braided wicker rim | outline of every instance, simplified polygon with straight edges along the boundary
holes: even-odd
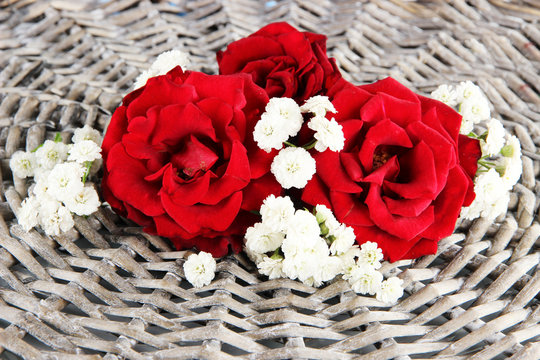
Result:
[[[10,359],[227,359],[232,358],[259,359],[406,359],[429,358],[472,359],[540,359],[539,259],[538,175],[540,171],[540,28],[540,5],[538,1],[462,0],[427,2],[327,0],[134,1],[0,0],[0,345],[0,357]],[[505,127],[520,139],[523,149],[523,176],[511,194],[509,211],[494,222],[479,220],[459,224],[454,234],[440,242],[438,255],[384,265],[383,271],[403,278],[407,294],[394,306],[384,306],[372,298],[355,295],[345,281],[338,279],[319,289],[286,279],[267,281],[242,254],[220,259],[216,278],[209,286],[194,290],[185,279],[181,266],[189,252],[173,250],[167,240],[145,234],[104,207],[94,216],[76,219],[75,231],[52,238],[34,230],[25,234],[15,219],[29,184],[11,174],[8,158],[19,149],[31,150],[58,131],[68,141],[74,129],[87,124],[103,132],[112,113],[139,74],[161,52],[176,48],[190,53],[194,70],[216,73],[215,51],[273,21],[287,21],[298,28],[328,35],[329,54],[335,57],[346,79],[359,84],[391,76],[417,92],[427,94],[441,84],[471,80],[479,84],[494,106],[493,116],[502,119]]]

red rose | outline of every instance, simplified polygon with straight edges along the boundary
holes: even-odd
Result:
[[[217,56],[220,74],[232,74],[241,72],[251,74],[254,82],[266,90],[269,97],[290,97],[300,103],[312,96],[323,93],[342,77],[333,58],[329,59],[326,54],[326,36],[307,32],[300,32],[286,23],[273,23],[262,28],[250,36],[231,43],[225,51],[218,51]]]
[[[178,249],[195,246],[216,256],[222,256],[228,252],[228,245],[233,239],[232,235],[243,235],[249,223],[249,210],[258,209],[265,197],[271,193],[278,194],[281,189],[269,171],[272,155],[258,149],[252,137],[253,129],[268,100],[266,93],[252,82],[249,76],[242,74],[226,76],[211,76],[195,72],[183,72],[178,66],[166,75],[149,79],[146,86],[127,95],[119,108],[114,113],[103,142],[104,168],[102,187],[105,200],[122,215],[145,227],[145,231],[170,238]],[[233,245],[238,252],[242,236]]]
[[[391,78],[371,84],[357,87],[349,84],[330,94],[336,110],[335,119],[342,125],[346,140],[344,149],[339,153],[328,151],[315,154],[317,173],[304,189],[302,199],[311,204],[325,204],[333,210],[339,220],[353,227],[359,243],[375,240],[390,261],[413,258],[436,252],[438,240],[452,234],[462,206],[467,206],[474,198],[473,178],[481,152],[478,141],[459,135],[461,116],[453,110],[440,102],[417,95]]]

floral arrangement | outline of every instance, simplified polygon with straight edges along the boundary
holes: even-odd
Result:
[[[380,270],[383,259],[393,262],[436,253],[439,240],[452,234],[458,219],[495,218],[506,211],[510,191],[521,175],[521,152],[518,138],[508,135],[499,120],[490,119],[489,103],[478,87],[468,81],[455,86],[442,84],[429,98],[415,93],[391,78],[359,86],[343,80],[334,60],[326,55],[326,36],[297,30],[286,23],[273,23],[217,52],[220,75],[211,75],[189,70],[189,58],[177,49],[163,54],[136,80],[135,88],[114,112],[101,146],[104,166],[101,187],[103,198],[116,212],[142,226],[147,233],[168,237],[178,249],[196,249],[201,252],[189,255],[183,267],[187,280],[198,288],[212,281],[216,267],[215,257],[244,250],[262,274],[272,279],[285,277],[318,287],[340,275],[357,293],[375,295],[379,301],[394,303],[403,293],[402,280],[395,276],[385,279]],[[76,131],[72,149],[60,142],[46,142],[42,148],[56,147],[59,155],[49,175],[38,175],[34,193],[56,193],[55,179],[61,176],[62,194],[76,194],[91,205],[90,195],[80,195],[93,162],[100,158],[94,149],[76,150],[79,136]],[[32,162],[43,158],[39,150],[13,156],[12,169],[21,177],[38,173]],[[58,233],[44,222],[29,215],[36,199],[31,197],[24,201],[18,220],[27,229],[39,224],[48,235]],[[91,208],[80,211],[65,197],[54,200],[69,212],[85,216]],[[59,166],[71,167],[70,175]]]

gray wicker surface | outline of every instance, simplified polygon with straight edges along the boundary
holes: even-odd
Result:
[[[73,1],[0,0],[0,357],[35,359],[173,359],[192,358],[225,359],[236,357],[251,359],[405,359],[428,358],[471,359],[540,359],[540,292],[538,190],[540,131],[540,5],[538,0],[509,1],[465,0],[425,2],[326,0],[267,1],[245,0],[155,2],[127,0],[109,2]],[[328,35],[329,53],[335,57],[345,77],[356,83],[370,82],[389,75],[421,93],[430,93],[438,84],[476,80],[494,105],[493,113],[521,140],[523,151],[523,177],[513,190],[509,212],[492,223],[481,220],[459,224],[455,234],[441,241],[438,255],[386,265],[384,270],[404,279],[407,293],[396,306],[383,306],[372,298],[355,295],[341,279],[319,289],[288,280],[266,281],[242,255],[219,260],[217,278],[207,287],[195,290],[185,280],[182,267],[187,252],[174,250],[166,240],[143,233],[105,208],[93,217],[76,219],[76,230],[59,237],[47,237],[37,231],[23,232],[15,218],[28,184],[10,174],[9,158],[17,149],[32,149],[59,130],[67,140],[74,128],[87,124],[102,130],[138,74],[162,51],[177,48],[190,52],[194,69],[216,72],[215,51],[268,23],[283,19],[298,27]]]

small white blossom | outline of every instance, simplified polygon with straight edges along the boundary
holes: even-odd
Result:
[[[289,138],[289,136],[285,129],[284,125],[279,118],[274,118],[270,115],[264,113],[259,121],[256,123],[253,134],[254,139],[258,147],[269,153],[273,148],[278,150],[283,147],[283,143]]]
[[[60,142],[50,141],[52,140],[46,140],[43,145],[38,149],[37,149],[35,153],[38,165],[46,169],[52,169],[57,164],[61,163],[67,159],[68,149],[69,149],[67,145]]]
[[[511,189],[518,181],[521,176],[522,172],[521,148],[519,140],[516,136],[512,135],[507,140],[505,145],[501,151],[503,155],[504,174],[501,176],[507,188],[507,189]]]
[[[317,117],[324,117],[328,111],[336,114],[336,109],[327,96],[316,95],[312,97],[305,101],[303,105],[300,108],[301,111],[305,113],[308,112],[313,114]]]
[[[70,211],[59,202],[55,200],[49,199],[45,200],[41,199],[39,215],[39,223],[47,235],[58,235],[62,232],[67,232],[75,225]]]
[[[489,103],[486,98],[482,96],[464,100],[459,107],[459,111],[462,116],[464,121],[471,122],[474,124],[476,124],[484,120],[487,120],[490,116]]]
[[[505,136],[506,132],[501,122],[498,120],[491,118],[487,123],[487,136],[485,142],[483,139],[480,143],[483,156],[493,156],[499,153],[505,143]]]
[[[145,71],[138,76],[134,85],[134,89],[137,89],[145,85],[148,79],[159,75],[163,75],[167,73],[175,67],[180,66],[184,68],[189,65],[190,62],[186,54],[178,50],[171,50],[163,53],[158,56],[149,69]]]
[[[70,162],[57,164],[50,173],[47,179],[47,192],[52,196],[58,200],[63,201],[69,197],[81,192],[84,186],[81,179],[84,173],[84,170],[80,164]]]
[[[436,100],[440,101],[451,107],[456,106],[458,98],[456,90],[450,85],[440,85],[436,90],[431,93],[431,97]]]
[[[344,253],[350,249],[354,244],[356,239],[353,228],[345,225],[341,224],[336,230],[333,234],[334,240],[330,246],[330,250],[331,254],[335,255],[339,255]]]
[[[215,276],[216,266],[216,262],[212,255],[203,251],[198,254],[193,254],[189,256],[183,267],[186,278],[194,287],[199,288],[209,284],[213,280]]]
[[[356,293],[374,295],[379,291],[383,279],[383,275],[372,267],[368,266],[355,266],[350,273],[350,277],[349,282],[352,288]]]
[[[34,179],[35,179],[35,183],[32,189],[32,193],[38,198],[45,197],[43,196],[48,196],[50,197],[48,190],[48,177],[51,172],[50,170],[49,170],[41,172],[38,177],[37,175]]]
[[[315,161],[311,156],[308,151],[302,148],[293,147],[289,147],[280,151],[275,157],[271,165],[271,171],[274,175],[277,181],[281,184],[283,188],[288,189],[295,187],[300,189],[306,186],[307,182],[311,179],[316,170],[316,165]]]
[[[287,232],[287,236],[290,237],[291,236],[298,239],[314,239],[319,238],[320,234],[320,229],[319,225],[315,216],[309,212],[305,210],[296,210],[296,211],[289,221],[289,227]]]
[[[296,251],[294,255],[288,254],[284,249],[285,257],[283,263],[283,271],[289,278],[294,279],[298,278],[302,282],[308,281],[312,282],[314,279],[308,280],[316,276],[322,260],[329,256],[329,249],[324,239],[319,237],[309,242],[302,242],[297,239],[295,244],[296,248]]]
[[[12,171],[16,176],[20,178],[24,178],[34,176],[34,172],[37,166],[36,157],[34,153],[22,151],[17,151],[11,156],[10,163],[10,167]]]
[[[17,215],[18,221],[25,231],[28,231],[35,226],[38,225],[38,214],[40,205],[38,199],[34,196],[30,196],[24,200],[21,204],[21,209]]]
[[[342,254],[334,256],[340,259],[342,266],[343,279],[348,280],[352,278],[352,273],[354,269],[358,266],[355,258],[359,257],[360,253],[360,249],[359,249],[358,245],[353,245],[349,250]]]
[[[472,132],[474,128],[474,123],[471,121],[464,118],[466,117],[462,117],[462,121],[460,129],[460,134],[467,135]]]
[[[358,265],[368,265],[373,267],[378,270],[381,266],[381,262],[383,258],[383,254],[381,249],[379,248],[377,243],[369,241],[361,245],[361,249],[359,254]]]
[[[257,265],[260,273],[269,277],[270,280],[283,277],[284,276],[283,269],[283,258],[281,257],[276,258],[272,257],[269,257],[265,255],[261,261]]]
[[[91,186],[84,186],[82,190],[77,193],[70,193],[64,198],[64,202],[67,208],[72,212],[80,216],[90,215],[96,211],[100,205],[99,197],[95,189]]]
[[[279,98],[275,97],[270,99],[266,106],[265,111],[271,118],[276,119],[287,135],[287,137],[293,137],[297,135],[303,123],[303,117],[301,113],[300,108],[294,100],[290,98]]]
[[[262,261],[264,260],[264,257],[268,255],[266,255],[262,253],[252,251],[250,248],[244,247],[244,250],[249,259],[255,263],[257,265]]]
[[[250,249],[252,252],[261,254],[272,251],[280,247],[283,242],[284,234],[280,232],[273,232],[271,228],[264,223],[257,223],[253,226],[248,228],[245,235],[246,241],[246,247]]]
[[[509,196],[506,185],[495,169],[491,168],[489,171],[482,173],[475,178],[475,182],[474,189],[476,196],[474,200],[469,207],[462,208],[461,217],[471,220],[480,216],[492,220],[501,214],[506,210],[509,200]]]
[[[260,211],[262,218],[262,222],[275,232],[286,231],[290,219],[295,213],[294,205],[288,196],[282,197],[276,197],[272,194],[267,197],[263,202]]]
[[[329,235],[333,235],[337,230],[340,226],[340,224],[335,217],[331,210],[324,205],[318,204],[315,208],[316,215],[315,215],[318,222],[322,228],[326,228]],[[323,233],[324,236],[328,235]]]
[[[395,303],[403,294],[403,280],[397,277],[392,277],[382,282],[379,290],[376,294],[376,299],[382,302],[387,303]]]
[[[326,151],[328,148],[332,151],[337,152],[343,149],[345,140],[342,128],[342,126],[338,124],[334,118],[330,120],[323,117],[315,116],[308,123],[309,128],[315,131],[314,137],[317,141],[315,145],[315,149],[320,152]]]
[[[457,103],[461,103],[465,101],[470,99],[482,97],[484,96],[482,90],[476,85],[470,81],[466,81],[460,83],[456,88]]]
[[[94,141],[90,140],[83,140],[74,144],[74,146],[69,150],[69,154],[68,161],[74,161],[80,163],[90,162],[101,158],[101,149]]]
[[[75,144],[81,141],[85,140],[89,140],[94,142],[99,145],[101,144],[102,138],[99,132],[88,125],[86,125],[82,128],[75,129],[74,134],[72,138],[72,142]]]
[[[340,274],[343,268],[341,258],[334,256],[326,256],[321,259],[321,262],[314,276],[314,280],[321,282],[329,281],[335,278],[339,274]]]

